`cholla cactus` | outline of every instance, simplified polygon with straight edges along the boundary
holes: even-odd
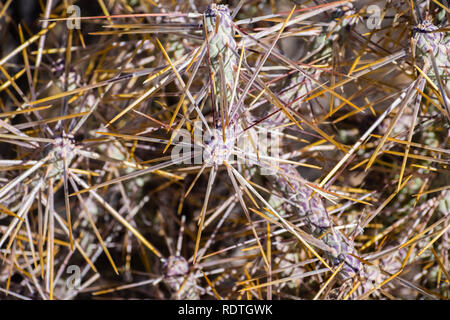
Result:
[[[448,91],[449,43],[442,8],[434,2],[352,1],[307,2],[277,1],[229,1],[229,5],[199,1],[99,1],[82,8],[81,30],[73,29],[73,17],[68,17],[64,7],[72,2],[47,1],[36,31],[14,20],[15,1],[0,5],[0,25],[6,44],[0,51],[0,292],[1,298],[66,299],[85,298],[216,299],[336,299],[443,298],[448,292],[448,189]],[[77,281],[66,282],[68,268],[76,271]],[[368,8],[378,6],[379,15],[374,17]],[[420,11],[430,13],[422,21]],[[378,19],[375,28],[367,20]]]
[[[236,43],[234,39],[234,31],[233,22],[228,7],[224,5],[211,4],[205,12],[204,16],[205,22],[205,29],[207,41],[208,53],[214,79],[214,94],[216,105],[215,109],[219,114],[219,110],[224,110],[234,114],[234,110],[231,107],[232,92],[235,86],[235,73],[238,63],[235,55],[236,49]]]
[[[416,36],[416,44],[419,51],[419,55],[423,57],[429,57],[431,53],[436,58],[438,66],[442,68],[441,71],[448,67],[449,62],[448,59],[448,54],[450,50],[449,38],[448,34],[444,32],[440,32],[438,27],[433,24],[431,20],[427,19],[413,28]]]
[[[306,218],[306,228],[316,237],[318,237],[332,249],[327,254],[331,261],[333,266],[337,266],[342,263],[344,264],[339,274],[343,280],[351,279],[356,276],[364,276],[363,264],[358,259],[354,257],[357,253],[351,240],[350,240],[339,231],[334,229],[334,225],[330,218],[322,201],[317,193],[313,195],[313,191],[300,181],[304,181],[294,167],[287,165],[281,165],[282,171],[276,177],[273,182],[279,192],[288,200],[293,202],[297,205],[294,207],[285,202],[285,212],[295,212],[298,216]]]
[[[185,258],[181,256],[170,256],[165,263],[164,268],[164,281],[172,291],[177,300],[197,300],[200,298],[198,286],[197,281],[193,273],[189,269],[189,265]]]
[[[429,67],[430,71],[428,72],[430,77],[431,77],[437,82],[437,86],[442,90],[442,97],[443,97],[447,113],[449,113],[450,83],[448,80],[448,76],[447,71],[450,66],[450,61],[449,57],[450,51],[450,36],[445,32],[439,32],[439,28],[433,25],[432,21],[427,19],[415,27],[414,30],[416,33],[416,45],[418,50],[418,56],[423,58],[431,67]]]

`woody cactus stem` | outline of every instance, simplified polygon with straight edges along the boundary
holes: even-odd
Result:
[[[164,281],[171,290],[173,294],[175,299],[180,300],[200,300],[200,295],[199,291],[197,288],[197,282],[195,277],[193,273],[189,272],[189,265],[185,258],[181,256],[170,256],[165,263],[164,268]]]
[[[205,27],[207,35],[207,40],[210,63],[214,80],[215,111],[222,111],[218,116],[222,115],[227,119],[229,114],[233,113],[230,107],[232,103],[231,99],[235,81],[234,69],[237,65],[237,59],[233,51],[236,51],[236,43],[234,37],[235,32],[233,26],[233,22],[228,7],[224,5],[211,4],[205,13]],[[220,121],[217,116],[216,121]]]
[[[450,103],[447,98],[450,97],[450,81],[448,81],[448,69],[450,66],[449,51],[450,53],[450,37],[448,33],[438,32],[439,28],[434,25],[431,20],[427,18],[420,24],[413,28],[413,32],[416,33],[415,38],[417,49],[416,55],[425,61],[424,71],[436,82],[441,92],[448,119],[450,120]],[[427,72],[426,67],[427,63],[432,66]]]
[[[418,56],[429,60],[434,56],[436,63],[437,70],[430,69],[429,74],[430,77],[434,78],[437,76],[433,73],[436,71],[440,74],[443,79],[445,89],[449,95],[450,90],[450,81],[448,81],[448,69],[450,66],[450,35],[445,32],[438,32],[439,28],[432,23],[431,20],[426,20],[412,29],[416,34],[417,48],[420,49],[416,53]]]
[[[295,203],[295,207],[285,202],[282,205],[282,210],[288,212],[292,212],[296,209],[298,215],[305,218],[306,229],[315,237],[319,237],[328,246],[333,250],[325,253],[332,265],[336,266],[344,263],[338,275],[342,281],[350,279],[356,275],[365,277],[365,270],[363,264],[351,254],[358,255],[354,247],[353,241],[349,239],[341,232],[335,229],[322,200],[317,193],[312,196],[312,190],[302,183],[304,180],[294,166],[289,164],[282,164],[278,166],[282,169],[282,175],[278,174],[270,177],[272,183],[280,192],[283,197],[290,200],[291,203]],[[303,96],[308,90],[306,83],[311,83],[302,75],[294,75],[287,87],[293,89],[289,89],[282,95],[285,101],[292,102]],[[265,124],[269,126],[281,126],[286,119],[281,113],[268,119]],[[335,33],[339,32],[341,28],[336,28]],[[289,184],[287,181],[285,177],[289,177]]]
[[[356,275],[362,275],[363,267],[362,263],[352,255],[357,255],[352,241],[346,238],[344,234],[333,228],[333,223],[328,214],[322,200],[318,194],[314,194],[311,198],[312,190],[302,183],[302,178],[294,166],[287,164],[279,165],[283,171],[283,175],[276,175],[270,176],[274,185],[284,197],[296,204],[295,208],[287,203],[283,203],[285,212],[291,212],[298,209],[298,215],[305,218],[306,227],[310,233],[316,237],[320,237],[321,240],[332,249],[332,252],[326,252],[327,257],[335,267],[343,262],[344,263],[339,273],[340,280],[345,280],[350,279]],[[289,184],[287,181],[285,177],[289,177]]]

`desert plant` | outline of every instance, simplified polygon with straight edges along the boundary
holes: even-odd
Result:
[[[228,5],[198,1],[100,1],[89,4],[82,1],[47,1],[38,22],[31,26],[13,19],[14,4],[7,0],[0,8],[1,31],[9,44],[17,33],[18,43],[3,50],[0,60],[0,139],[3,147],[0,152],[0,289],[8,298],[57,299],[91,298],[224,299],[287,299],[448,298],[448,129],[449,121],[448,50],[448,9],[439,1],[303,1],[229,1]],[[76,273],[66,281],[69,268]],[[72,15],[80,7],[82,18]]]

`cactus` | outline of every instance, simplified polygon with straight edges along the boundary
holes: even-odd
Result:
[[[37,23],[24,26],[29,17],[14,21],[21,12],[14,1],[0,5],[0,28],[6,44],[0,48],[0,298],[12,299],[90,299],[101,298],[150,299],[443,299],[448,298],[448,211],[449,40],[445,9],[434,1],[366,2],[229,1],[229,5],[199,1],[98,1],[82,7],[81,30],[66,9],[70,2],[47,1]],[[76,271],[77,278],[67,278],[68,270]]]

